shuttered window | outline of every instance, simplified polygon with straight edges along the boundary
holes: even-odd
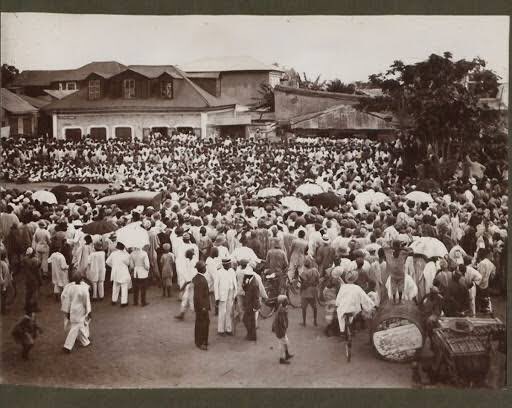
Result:
[[[89,80],[88,88],[89,92],[89,98],[90,100],[99,99],[101,95],[101,89],[100,80]]]
[[[132,128],[130,127],[116,127],[115,130],[115,137],[119,139],[127,141],[131,141],[132,137]]]
[[[125,79],[123,82],[123,92],[124,98],[134,98],[135,96],[135,80],[133,79]]]

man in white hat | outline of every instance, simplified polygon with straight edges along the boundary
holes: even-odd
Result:
[[[237,281],[236,274],[231,265],[231,259],[227,258],[222,258],[222,267],[218,269],[214,283],[214,289],[215,299],[218,304],[218,334],[222,336],[227,335],[232,335],[232,321],[231,317],[234,300],[234,298],[237,292]]]

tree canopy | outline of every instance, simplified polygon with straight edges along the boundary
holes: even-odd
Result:
[[[4,87],[10,84],[16,77],[19,73],[19,71],[15,66],[3,63],[1,69],[1,83],[2,87]]]
[[[348,84],[344,83],[339,79],[330,80],[326,87],[326,91],[333,92],[350,94],[354,94],[356,90],[356,88],[355,84]]]
[[[445,52],[442,56],[433,54],[424,61],[406,66],[402,61],[396,60],[385,73],[369,75],[370,84],[382,89],[384,96],[364,99],[358,107],[365,111],[392,113],[398,119],[406,119],[401,122],[403,130],[426,143],[431,144],[439,154],[444,142],[462,144],[476,140],[481,136],[494,131],[500,114],[491,110],[481,103],[481,98],[496,96],[499,84],[497,75],[486,68],[486,62],[481,58],[454,61],[451,52]]]

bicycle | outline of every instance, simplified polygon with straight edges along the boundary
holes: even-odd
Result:
[[[271,317],[278,308],[277,298],[279,294],[279,285],[278,278],[275,274],[267,275],[263,274],[262,278],[264,287],[267,293],[268,297],[267,299],[262,301],[261,307],[259,312],[260,316],[264,319]],[[285,286],[285,294],[288,298],[288,302],[292,307],[297,308],[301,307],[299,288],[300,290],[300,284],[297,278],[290,280],[287,276]]]

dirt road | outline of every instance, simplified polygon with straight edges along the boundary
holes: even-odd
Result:
[[[79,387],[149,387],[153,388],[170,387],[411,387],[411,369],[409,365],[394,364],[378,360],[371,349],[367,333],[358,333],[355,339],[352,362],[347,364],[343,351],[345,346],[336,338],[327,338],[322,334],[323,313],[320,314],[320,328],[314,328],[310,319],[306,328],[300,326],[300,310],[290,308],[290,326],[288,335],[291,343],[290,350],[295,356],[289,366],[279,365],[278,360],[278,344],[271,330],[271,319],[260,320],[257,343],[244,341],[245,330],[241,324],[236,337],[221,337],[216,334],[216,319],[212,313],[210,329],[210,346],[207,352],[196,348],[193,341],[194,315],[188,312],[184,323],[173,319],[179,308],[176,297],[164,298],[155,286],[148,293],[149,306],[144,308],[131,305],[124,309],[111,305],[109,300],[93,304],[93,320],[91,324],[91,346],[87,348],[76,347],[70,355],[61,352],[64,339],[63,318],[59,304],[50,296],[51,290],[47,284],[41,297],[42,312],[38,316],[38,321],[45,331],[32,351],[29,362],[20,358],[19,349],[10,336],[10,330],[22,314],[22,292],[18,295],[16,305],[0,320],[2,336],[1,367],[1,383],[46,386]]]

